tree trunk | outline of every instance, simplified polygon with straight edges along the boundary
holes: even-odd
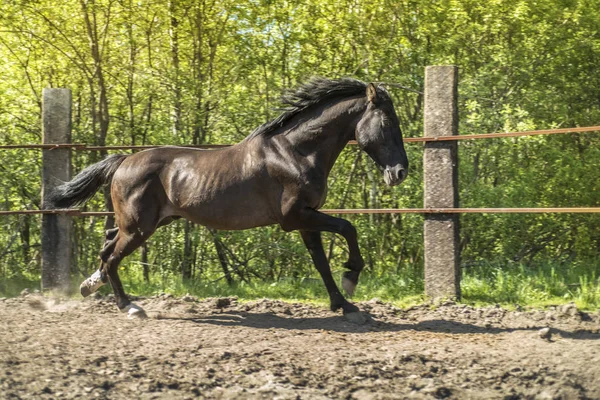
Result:
[[[92,120],[99,122],[99,130],[94,123],[93,128],[95,132],[97,146],[105,146],[108,132],[110,119],[108,103],[107,88],[104,78],[103,63],[102,55],[100,51],[100,46],[101,40],[98,34],[98,28],[96,18],[96,11],[93,7],[90,13],[85,0],[79,0],[82,10],[91,53],[94,64],[94,71],[92,76],[88,78],[91,89],[98,88],[99,96],[97,104],[93,90],[92,91]],[[107,210],[113,211],[109,188],[105,188],[103,191]],[[114,226],[114,216],[108,216],[105,221],[105,230],[110,229]],[[108,154],[106,150],[100,150],[100,158],[104,159]],[[107,35],[108,25],[102,28],[103,35]],[[107,24],[110,19],[107,17]],[[111,12],[109,7],[107,12]],[[95,104],[98,107],[96,111]]]
[[[184,251],[181,272],[183,280],[188,280],[192,278],[192,249],[193,249],[191,236],[193,225],[191,222],[186,220],[184,223]]]
[[[223,244],[216,234],[217,230],[209,229],[212,235],[214,245],[222,268],[224,273],[224,276],[228,284],[231,285],[234,283],[229,267],[225,249]]]
[[[171,0],[168,5],[169,9],[170,23],[170,29],[171,59],[173,66],[174,79],[173,86],[173,107],[171,115],[172,131],[174,137],[179,137],[182,130],[182,107],[181,94],[180,71],[179,40],[179,20],[177,17],[177,0]]]
[[[145,242],[140,248],[140,252],[141,260],[143,271],[143,276],[144,282],[149,283],[150,281],[149,272],[148,253],[148,249],[147,242]]]

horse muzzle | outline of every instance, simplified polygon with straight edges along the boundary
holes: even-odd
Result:
[[[390,186],[394,186],[398,185],[403,182],[407,175],[407,172],[403,166],[398,164],[394,166],[388,166],[384,169],[383,174],[385,183]]]

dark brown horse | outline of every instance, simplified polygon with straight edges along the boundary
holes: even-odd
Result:
[[[342,286],[349,295],[353,293],[364,264],[358,245],[356,230],[350,222],[317,211],[325,202],[327,191],[327,178],[338,156],[349,140],[356,139],[360,147],[372,158],[383,173],[387,185],[398,185],[406,177],[408,164],[398,120],[389,94],[382,88],[353,79],[314,79],[281,99],[289,108],[273,121],[259,127],[243,141],[230,147],[217,150],[200,150],[177,147],[163,147],[129,155],[113,155],[85,169],[71,181],[59,186],[50,198],[55,208],[69,207],[86,202],[102,185],[110,183],[117,228],[106,231],[106,241],[100,255],[102,262],[99,270],[81,284],[81,294],[86,297],[108,281],[113,287],[118,308],[131,316],[144,316],[143,310],[127,298],[118,275],[118,266],[122,259],[134,251],[160,227],[180,217],[208,227],[224,230],[238,230],[274,224],[278,224],[286,231],[298,230],[329,293],[331,310],[343,309],[345,315],[358,312],[358,308],[347,301],[340,292],[333,278],[321,243],[321,231],[333,232],[344,236],[349,248],[349,259],[344,265],[348,270],[343,275]]]

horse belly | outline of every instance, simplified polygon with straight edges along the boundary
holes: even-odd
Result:
[[[273,224],[277,222],[269,204],[269,198],[266,194],[263,185],[253,180],[224,183],[206,180],[193,191],[185,196],[186,200],[175,205],[179,206],[178,214],[196,223],[212,228],[224,230],[240,230]]]
[[[277,223],[276,219],[272,217],[263,204],[249,204],[245,201],[221,199],[219,200],[205,202],[201,205],[192,209],[183,209],[181,213],[184,217],[198,224],[211,228],[223,230],[240,230],[269,225]]]

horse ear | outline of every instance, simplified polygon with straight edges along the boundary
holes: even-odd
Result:
[[[369,102],[374,103],[377,101],[377,91],[375,86],[373,83],[369,83],[366,90],[366,94]]]

